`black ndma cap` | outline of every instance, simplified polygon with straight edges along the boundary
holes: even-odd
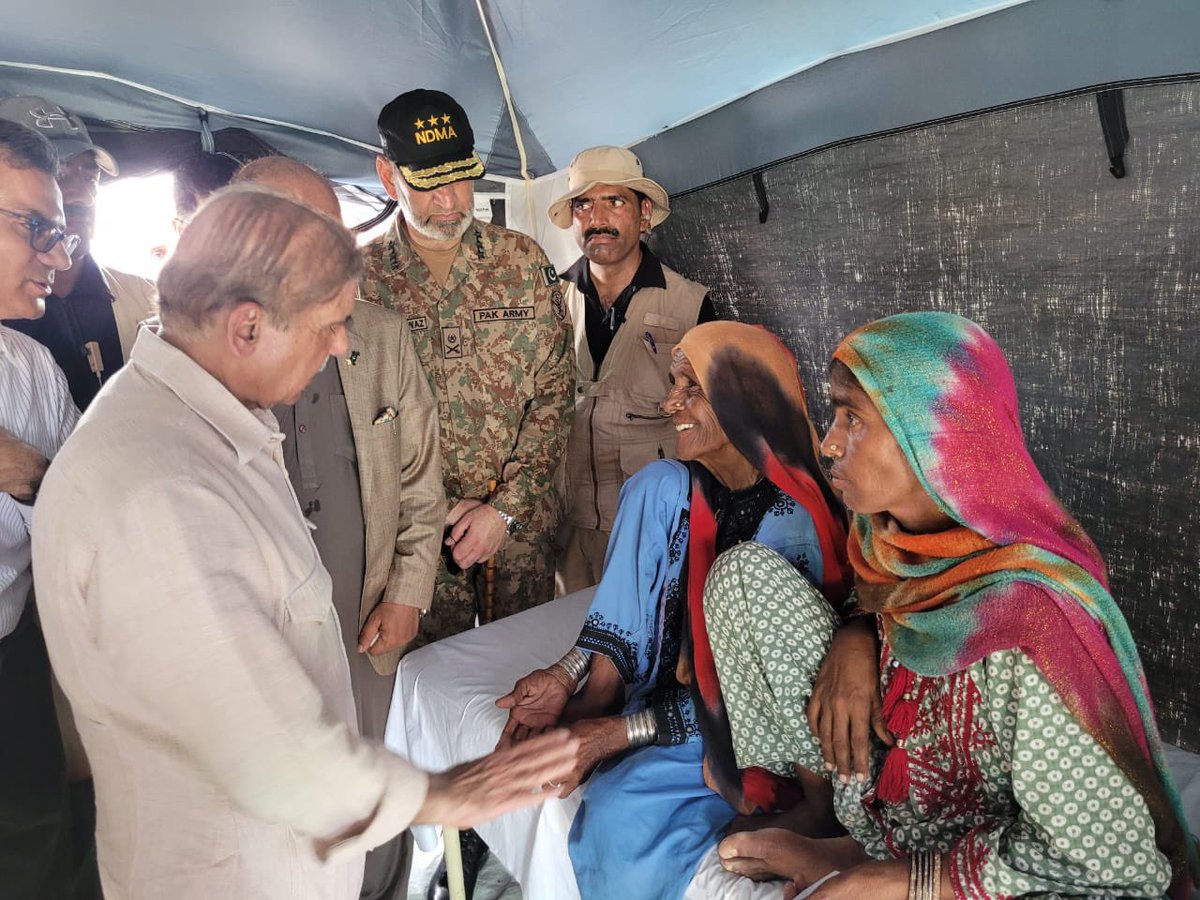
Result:
[[[377,122],[385,155],[397,164],[403,178],[416,190],[429,190],[458,181],[480,178],[484,173],[484,165],[474,150],[473,131],[463,108],[449,95],[435,90],[419,89],[401,94],[383,108]]]

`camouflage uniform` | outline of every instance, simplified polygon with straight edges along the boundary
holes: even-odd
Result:
[[[572,336],[557,278],[540,247],[530,237],[476,220],[465,234],[445,285],[439,287],[399,226],[367,247],[362,298],[403,312],[438,405],[444,483],[450,508],[462,498],[487,499],[489,478],[499,482],[491,505],[514,518],[520,527],[496,556],[494,606],[496,619],[552,599],[554,592],[554,539],[560,503],[553,482],[555,469],[565,450],[573,415],[574,359]],[[445,552],[439,567],[432,608],[423,621],[415,647],[465,630],[473,625],[477,599],[482,596],[483,564],[465,573],[448,571]]]

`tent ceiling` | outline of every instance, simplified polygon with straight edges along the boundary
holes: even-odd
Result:
[[[1089,77],[1108,66],[1145,75],[1176,74],[1180,53],[1144,62],[1145,41],[1132,61],[1121,56],[1122,26],[1135,26],[1173,46],[1198,30],[1180,26],[1173,16],[1196,18],[1196,4],[1188,0],[758,0],[739,5],[707,0],[610,0],[601,4],[539,0],[482,1],[519,112],[532,176],[563,168],[577,150],[598,143],[637,144],[671,161],[670,189],[683,190],[816,146],[832,132],[818,128],[834,98],[870,97],[874,87],[917,95],[941,87],[939,111],[969,112],[1011,92],[970,77],[982,45],[987,73],[1002,59],[1033,74],[1028,84],[1082,87],[1090,81],[1073,82],[1076,61]],[[501,89],[477,5],[465,0],[214,0],[203,5],[141,0],[95,4],[77,0],[52,0],[38,4],[10,4],[0,42],[0,91],[42,93],[89,117],[197,130],[197,106],[209,107],[212,128],[244,126],[283,151],[309,160],[339,179],[371,181],[376,111],[395,94],[420,85],[448,90],[467,108],[493,175],[519,175],[518,157]],[[709,159],[713,146],[666,141],[685,122],[703,123],[776,85],[800,85],[846,56],[836,85],[814,80],[820,96],[755,105],[752,117],[721,125],[722,153]],[[876,86],[853,63],[942,34],[946,65],[925,63]],[[1038,54],[1014,53],[1006,42],[958,44],[956,36],[986,34],[992,20],[1012,28],[1026,9],[1040,13],[1032,22],[1066,25],[1036,34]],[[875,131],[871,120],[833,115],[835,125]],[[821,113],[821,122],[791,118],[806,109]]]

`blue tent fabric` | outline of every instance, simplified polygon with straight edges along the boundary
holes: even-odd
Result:
[[[1114,84],[1200,73],[1200,4],[1192,0],[1150,0],[1140,3],[1059,0],[1029,3],[830,62],[798,74],[640,144],[635,151],[671,194],[708,185],[843,141],[1026,101]],[[689,147],[705,147],[704,154],[686,152]]]
[[[536,0],[521,3],[371,0],[218,0],[201,6],[134,0],[103,4],[53,0],[47,4],[10,4],[0,42],[0,91],[41,93],[88,117],[197,130],[199,107],[208,108],[213,128],[245,126],[279,149],[308,160],[340,180],[371,182],[376,111],[401,91],[422,86],[447,90],[465,105],[493,174],[517,176],[519,167],[506,105],[479,11],[481,6],[507,74],[534,176],[564,167],[580,148],[600,143],[637,144],[801,74],[822,69],[832,60],[853,56],[1026,6],[1046,9],[1062,18],[1080,15],[1079,0],[855,0],[759,0],[738,5],[705,0],[667,0],[654,4],[617,0],[600,4]],[[780,106],[775,124],[758,108],[742,128],[726,133],[719,174],[747,165],[737,149],[779,132],[786,108]],[[1112,8],[1170,32],[1166,19],[1184,5],[1178,0],[1110,0],[1086,5],[1103,19]],[[675,167],[707,172],[700,163],[711,148],[691,146]],[[988,98],[963,91],[959,107],[991,105]],[[674,190],[704,182],[672,176]],[[909,86],[915,94],[929,89],[913,73]],[[1033,67],[1054,64],[1055,52],[1046,52]],[[745,158],[758,165],[764,154],[755,151]],[[796,153],[795,139],[780,148]],[[1066,48],[1072,35],[1056,36]]]
[[[1187,0],[763,0],[735,4],[706,0],[610,0],[602,4],[555,0],[498,3],[492,0],[219,0],[201,5],[131,0],[97,4],[74,0],[9,5],[0,39],[0,93],[42,93],[81,115],[154,127],[199,130],[198,110],[207,108],[212,129],[245,126],[270,144],[344,181],[374,184],[375,114],[394,95],[417,86],[447,90],[466,107],[492,175],[519,176],[518,152],[480,8],[503,62],[533,177],[564,168],[579,149],[601,143],[635,145],[670,192],[686,191],[846,138],[1102,83],[1200,71],[1200,4]]]

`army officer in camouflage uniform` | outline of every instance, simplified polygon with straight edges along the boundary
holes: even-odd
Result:
[[[423,620],[416,646],[471,628],[481,607],[483,563],[495,553],[494,613],[498,618],[552,599],[554,591],[553,541],[560,503],[552,479],[572,425],[574,364],[572,336],[557,278],[540,246],[524,235],[473,219],[473,181],[484,173],[465,112],[451,97],[437,91],[417,90],[399,96],[382,110],[378,122],[385,153],[376,160],[380,180],[403,212],[390,232],[367,248],[362,297],[403,312],[438,405],[444,481],[449,507],[446,542],[431,611]]]

